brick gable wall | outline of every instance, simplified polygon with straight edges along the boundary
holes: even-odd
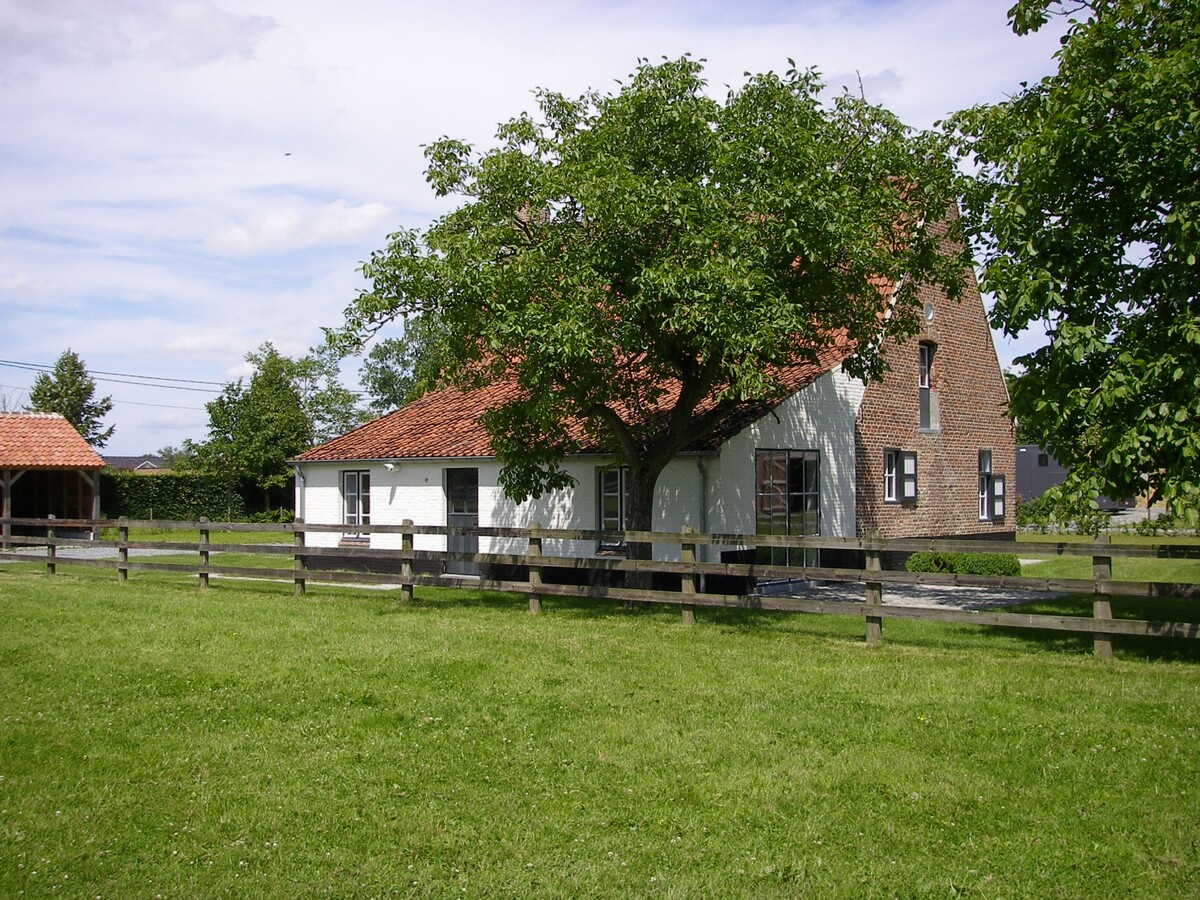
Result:
[[[1015,437],[1007,412],[1007,393],[976,281],[972,273],[961,300],[955,303],[933,288],[922,289],[922,303],[933,303],[933,320],[925,322],[921,332],[901,345],[885,345],[884,354],[890,368],[883,380],[867,386],[856,424],[856,514],[860,536],[876,531],[887,537],[989,534],[1015,531],[1016,516]],[[917,453],[918,497],[915,503],[884,503],[884,451],[888,447]],[[1005,476],[1005,514],[1002,521],[980,521],[978,514],[978,459],[981,448],[992,451],[992,473]],[[940,404],[940,430],[919,429],[919,343],[924,340],[935,346],[931,386]]]

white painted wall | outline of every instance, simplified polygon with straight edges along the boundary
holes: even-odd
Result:
[[[755,530],[755,451],[761,449],[818,450],[820,454],[821,531],[823,535],[853,537],[856,532],[855,501],[855,421],[865,390],[862,382],[847,375],[838,366],[801,391],[786,399],[774,412],[765,416],[720,447],[719,463],[709,469],[709,492],[712,499],[707,525],[709,531],[753,534]]]

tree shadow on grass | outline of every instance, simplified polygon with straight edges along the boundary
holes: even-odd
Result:
[[[1114,618],[1165,623],[1200,623],[1200,602],[1193,598],[1145,597],[1115,595],[1110,598]],[[1169,662],[1200,663],[1200,638],[1115,635],[1113,639],[1114,654],[1118,659]],[[1091,655],[1094,651],[1094,638],[1090,635],[1047,630],[985,626],[984,630],[994,634],[1003,633],[1009,640],[1016,639],[1047,651]],[[1094,597],[1090,594],[1073,594],[1045,598],[1011,607],[1009,612],[1092,618]]]

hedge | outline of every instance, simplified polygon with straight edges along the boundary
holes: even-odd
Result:
[[[227,479],[207,475],[174,473],[138,474],[134,472],[107,470],[102,472],[100,482],[101,514],[104,518],[159,519],[165,520],[196,521],[202,516],[215,521],[240,521],[247,517],[246,504],[236,486]]]
[[[1020,563],[1016,555],[1006,554],[974,553],[957,553],[926,551],[912,553],[904,565],[908,572],[923,572],[969,574],[997,576],[1018,576],[1022,573]]]

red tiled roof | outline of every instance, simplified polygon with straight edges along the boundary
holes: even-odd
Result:
[[[478,418],[483,412],[517,397],[519,391],[514,384],[505,382],[466,392],[453,388],[445,388],[428,394],[408,405],[299,455],[295,460],[303,462],[436,458],[484,458],[493,456],[489,438]],[[713,450],[779,404],[777,400],[748,402],[735,406],[722,416],[711,434],[686,449],[691,450]],[[816,363],[799,363],[778,368],[777,375],[787,396],[803,388],[844,360],[853,349],[844,341],[823,352]],[[667,411],[678,396],[678,385],[665,391],[658,404],[660,410]],[[695,412],[701,415],[713,411],[717,405],[711,398],[702,402]]]
[[[104,461],[65,418],[58,414],[40,413],[0,413],[0,468],[13,469],[103,469]]]

